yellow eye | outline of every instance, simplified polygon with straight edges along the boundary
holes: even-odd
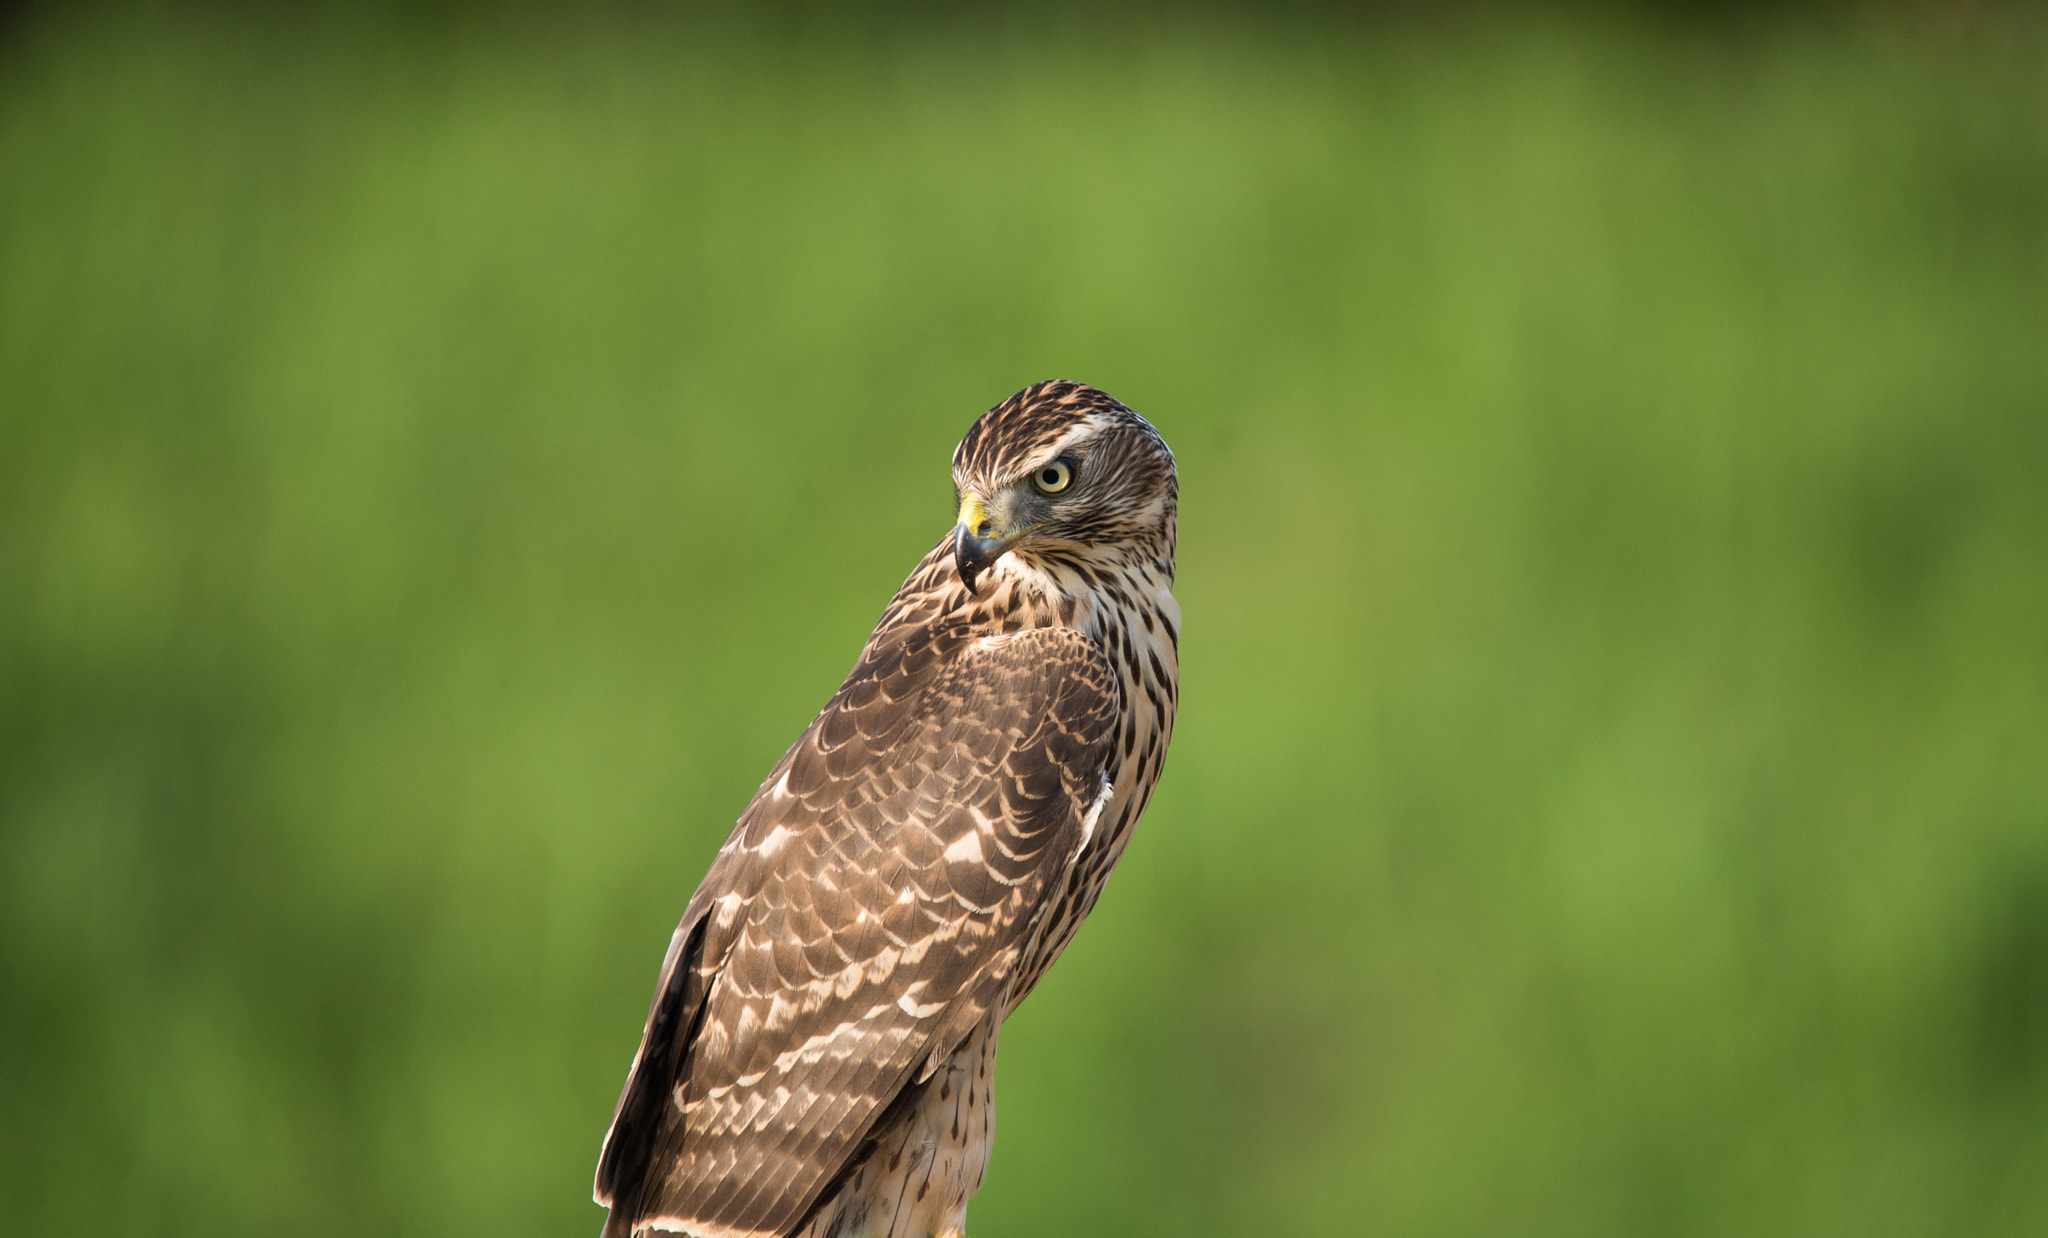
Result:
[[[1033,475],[1034,484],[1041,493],[1051,495],[1060,493],[1069,488],[1073,480],[1073,469],[1071,464],[1066,458],[1061,458],[1040,467]]]

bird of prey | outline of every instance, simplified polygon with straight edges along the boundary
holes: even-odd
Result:
[[[707,1238],[956,1238],[988,1164],[993,1124],[991,1078],[1000,1025],[1063,950],[1096,902],[1159,778],[1176,710],[1179,610],[1173,595],[1177,479],[1172,454],[1152,425],[1098,389],[1062,380],[1031,385],[978,418],[953,453],[959,522],[918,565],[888,606],[846,681],[762,783],[686,908],[663,962],[644,1032],[600,1154],[594,1198],[610,1209],[602,1238],[665,1232]]]

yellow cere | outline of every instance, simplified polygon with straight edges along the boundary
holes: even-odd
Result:
[[[979,530],[988,517],[986,507],[979,496],[970,494],[963,497],[959,517],[959,524],[980,536]]]

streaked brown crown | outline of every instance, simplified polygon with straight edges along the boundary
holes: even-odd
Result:
[[[956,486],[990,495],[1044,462],[1057,444],[1077,460],[1077,478],[1071,493],[1044,502],[1053,520],[1044,530],[1046,537],[1086,545],[1164,537],[1170,545],[1177,497],[1177,481],[1172,453],[1156,430],[1138,414],[1101,390],[1076,382],[1055,379],[1029,386],[982,415],[968,430],[952,457]]]

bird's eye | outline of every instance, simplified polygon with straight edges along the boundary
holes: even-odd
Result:
[[[1033,478],[1036,488],[1042,493],[1049,495],[1058,494],[1069,488],[1073,480],[1073,468],[1071,462],[1065,458],[1061,458],[1040,467],[1034,474]]]

